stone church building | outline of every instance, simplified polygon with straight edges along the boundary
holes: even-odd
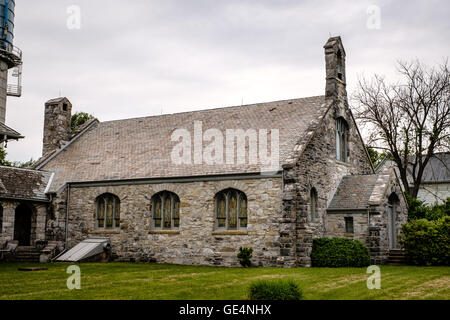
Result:
[[[325,95],[265,103],[104,122],[94,119],[87,122],[75,132],[71,132],[70,123],[72,105],[67,98],[52,99],[45,104],[43,156],[31,169],[0,168],[0,246],[14,240],[19,241],[19,246],[47,246],[51,243],[61,250],[69,248],[90,237],[110,238],[113,260],[183,264],[234,266],[239,264],[236,256],[239,246],[254,248],[253,263],[262,266],[309,266],[313,238],[321,237],[340,237],[360,240],[368,246],[374,263],[384,263],[391,249],[397,248],[400,226],[407,221],[406,204],[394,171],[388,168],[376,174],[373,168],[347,101],[345,64],[345,53],[340,37],[332,37],[325,43],[326,81]],[[268,152],[279,153],[276,171],[264,172],[261,161],[253,162],[252,131],[272,133]],[[244,139],[245,157],[235,156],[234,141],[221,141],[215,155],[223,149],[226,155],[209,162],[205,158],[206,148],[198,150],[197,143],[208,146],[208,134],[224,133],[236,129],[235,140]],[[194,147],[183,154],[188,161],[174,162],[173,153],[179,142],[172,137],[180,128],[183,133],[195,133],[189,139]],[[200,127],[200,136],[194,132]]]

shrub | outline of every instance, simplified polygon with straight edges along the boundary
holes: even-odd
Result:
[[[425,219],[421,219],[409,222],[402,227],[402,234],[400,240],[400,242],[405,252],[408,262],[415,265],[450,265],[450,216],[444,216],[446,217],[431,221]]]
[[[431,206],[427,206],[421,201],[415,198],[411,198],[407,193],[406,196],[408,203],[408,220],[411,221],[422,219],[433,220],[437,220],[446,216],[450,216],[450,198],[447,198],[446,202],[443,204]]]
[[[288,280],[259,280],[251,283],[249,289],[249,299],[252,300],[302,300],[302,292],[299,286],[291,279]]]
[[[364,267],[370,265],[370,256],[368,248],[360,241],[351,239],[333,238],[321,238],[313,240],[313,244],[311,256],[312,264],[313,267]]]
[[[251,261],[253,249],[252,248],[240,247],[239,250],[239,254],[238,252],[237,257],[239,260],[240,264],[244,267],[250,267],[251,265]]]

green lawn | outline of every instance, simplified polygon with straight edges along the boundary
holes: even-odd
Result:
[[[36,266],[31,264],[14,264],[0,263],[0,300],[9,299],[193,299],[246,299],[247,288],[250,282],[258,279],[293,278],[303,290],[305,299],[450,299],[450,267],[381,266],[381,290],[368,290],[366,286],[367,275],[365,268],[302,268],[290,269],[268,268],[229,268],[148,264],[116,263],[91,263],[79,264],[81,271],[81,290],[67,290],[66,281],[70,275],[66,273],[67,264],[57,264],[37,265],[49,268],[45,271],[36,271],[30,272],[18,271],[17,267]]]

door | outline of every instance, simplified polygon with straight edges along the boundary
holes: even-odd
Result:
[[[24,205],[19,205],[16,209],[15,213],[14,232],[14,240],[19,240],[19,246],[30,246],[31,230],[31,217],[32,213],[30,208]]]
[[[389,241],[390,249],[396,249],[397,247],[397,239],[396,220],[396,210],[395,205],[390,205],[388,208],[389,212],[388,216],[389,222],[388,220],[389,226]]]

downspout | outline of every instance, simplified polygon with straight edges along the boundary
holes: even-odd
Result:
[[[70,199],[70,184],[67,184],[66,195],[66,209],[65,226],[65,242],[64,249],[67,249],[68,228],[69,207]]]

